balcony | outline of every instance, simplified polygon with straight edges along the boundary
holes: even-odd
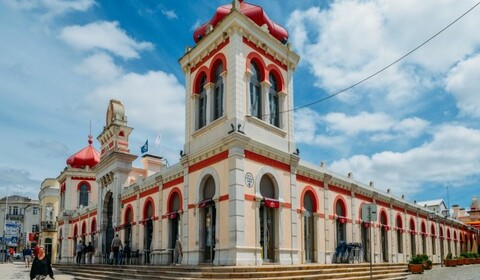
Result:
[[[6,217],[7,220],[18,221],[20,221],[24,219],[24,215],[22,214],[7,214]]]
[[[56,232],[57,230],[56,222],[52,222],[42,221],[41,224],[41,228],[42,232]]]

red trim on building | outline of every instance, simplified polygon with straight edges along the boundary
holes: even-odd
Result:
[[[80,217],[80,220],[84,220],[88,218],[89,217],[88,213],[83,215]]]
[[[328,184],[329,190],[336,192],[336,193],[345,195],[349,197],[351,197],[351,193],[350,191],[333,185],[329,184],[329,186]]]
[[[164,190],[174,186],[180,184],[184,182],[184,180],[183,176],[181,177],[180,177],[171,181],[164,183],[162,189]]]
[[[286,208],[291,209],[292,207],[291,203],[288,203],[285,202],[281,203],[282,208]]]
[[[121,204],[125,204],[135,201],[137,198],[137,196],[135,195],[132,196],[127,198],[123,200],[122,200]]]
[[[324,182],[317,180],[301,175],[297,174],[296,177],[297,181],[300,181],[308,183],[318,187],[323,188],[324,186]]]
[[[227,194],[225,195],[223,195],[219,197],[219,202],[224,201],[228,201],[229,199],[229,195]]]
[[[94,181],[97,179],[94,177],[83,177],[75,176],[70,178],[73,180],[83,180],[90,181]]]
[[[157,186],[155,187],[154,187],[148,190],[144,191],[140,193],[140,198],[141,198],[157,193],[159,191],[159,187]]]
[[[200,61],[197,64],[191,68],[190,73],[192,73],[197,70],[199,66],[203,65],[204,62],[208,60],[216,54],[224,47],[229,43],[229,37],[227,37],[226,40],[221,43],[217,46],[215,50],[212,51]]]
[[[228,158],[228,150],[223,152],[222,152],[213,156],[209,158],[192,165],[189,168],[189,173],[192,173],[196,171],[204,168],[214,164]]]
[[[195,204],[190,204],[186,207],[189,209],[194,209],[196,207]]]
[[[256,199],[255,195],[245,194],[244,196],[245,200],[250,201],[254,201],[256,200],[255,197]]]
[[[289,172],[291,171],[290,165],[276,160],[271,159],[265,156],[252,152],[253,151],[244,150],[245,158],[254,161],[276,168]]]
[[[282,63],[272,55],[267,53],[262,49],[256,46],[253,42],[249,41],[246,37],[243,37],[243,42],[248,46],[255,50],[256,52],[260,53],[265,57],[272,61],[278,66],[282,68],[283,70],[287,71],[287,67],[286,65]]]

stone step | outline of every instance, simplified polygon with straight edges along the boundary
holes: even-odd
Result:
[[[73,275],[76,279],[81,280],[99,279],[103,280],[112,279],[143,279],[147,280],[154,279],[183,279],[187,280],[204,279],[260,279],[264,280],[283,279],[338,279],[353,280],[370,279],[370,268],[368,264],[321,265],[274,266],[224,267],[175,266],[122,266],[100,265],[65,265],[55,265],[56,268],[65,273]],[[377,264],[372,266],[372,279],[380,279],[397,280],[406,279],[407,271],[407,266],[404,264]]]

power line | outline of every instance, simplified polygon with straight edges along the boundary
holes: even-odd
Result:
[[[429,38],[422,43],[405,54],[391,63],[372,74],[361,80],[347,87],[325,97],[301,106],[280,112],[280,114],[285,113],[296,110],[311,106],[329,99],[357,86],[372,78],[396,64],[411,54],[425,45],[436,37],[442,33],[458,21],[477,7],[480,3],[479,1],[477,3],[446,26]]]

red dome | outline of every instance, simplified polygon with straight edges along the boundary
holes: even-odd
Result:
[[[262,7],[246,3],[240,1],[239,11],[245,15],[257,24],[257,25],[262,26],[266,24],[268,28],[270,34],[283,43],[286,43],[288,39],[288,33],[286,29],[270,20],[264,11]],[[214,27],[225,17],[229,14],[232,8],[232,4],[228,4],[217,8],[216,12],[212,18],[207,22],[202,25],[196,29],[193,36],[196,43],[202,39],[206,34],[206,30],[209,24]]]
[[[100,155],[98,151],[91,145],[92,143],[92,136],[89,136],[89,145],[85,148],[68,158],[66,162],[68,166],[69,165],[74,168],[85,168],[83,167],[89,166],[89,168],[93,168],[99,161],[100,163]]]

